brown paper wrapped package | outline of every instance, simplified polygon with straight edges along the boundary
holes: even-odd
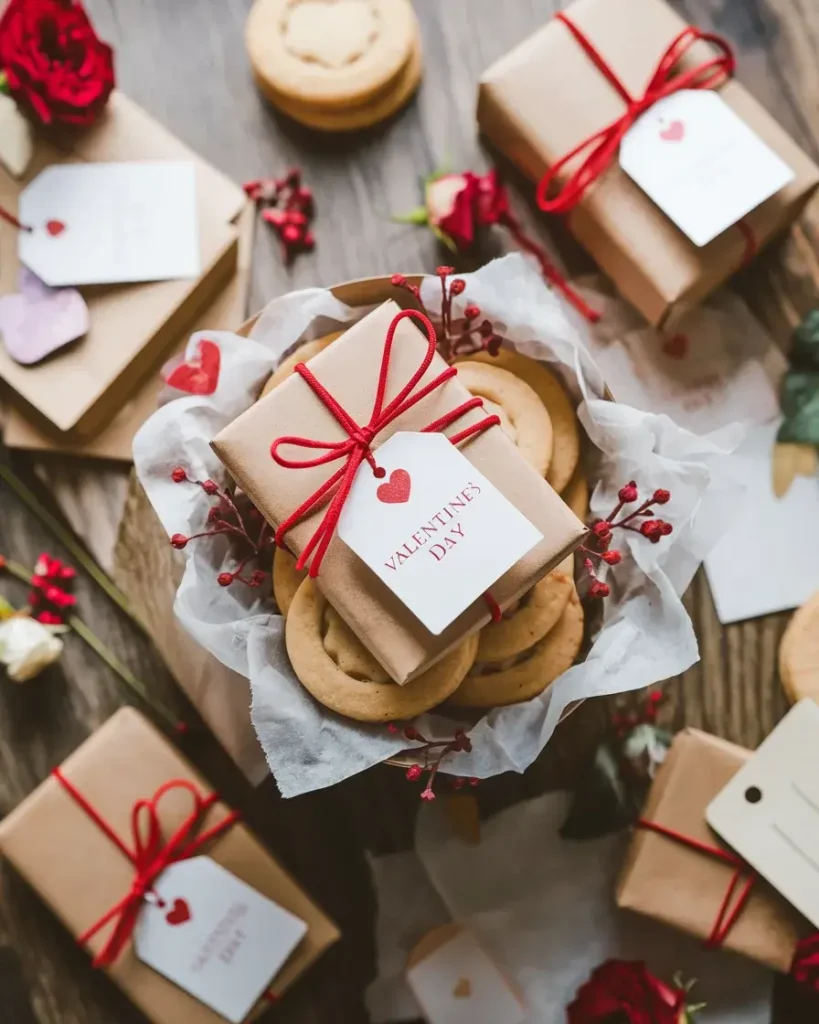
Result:
[[[564,24],[554,19],[491,67],[481,78],[477,118],[484,134],[530,178],[537,182],[554,162],[624,113],[624,101],[592,62]],[[593,186],[569,216],[569,228],[626,297],[654,324],[662,322],[675,306],[696,304],[740,267],[746,256],[746,240],[741,230],[732,227],[701,249],[692,243],[615,162]],[[632,95],[642,95],[665,49],[687,24],[661,0],[577,0],[567,8],[567,14],[596,47]],[[719,90],[721,96],[794,171],[794,181],[743,219],[760,247],[796,217],[819,183],[819,169],[743,86],[733,79]],[[710,47],[703,42],[693,49],[688,59],[695,63],[709,56]]]
[[[76,438],[92,436],[110,421],[196,315],[207,306],[235,272],[238,234],[233,222],[247,201],[241,189],[188,149],[121,93],[114,93],[102,121],[78,138],[70,150],[61,150],[40,139],[33,162],[22,181],[15,180],[0,167],[0,205],[16,213],[20,191],[46,167],[56,163],[84,161],[97,162],[144,160],[192,160],[196,168],[197,205],[202,275],[197,279],[87,288],[81,289],[89,306],[91,325],[88,334],[74,345],[34,366],[22,366],[11,360],[0,344],[0,379],[31,421],[51,432],[69,432]],[[0,295],[16,291],[18,275],[17,236],[12,230],[0,232]]]
[[[288,516],[338,468],[338,464],[299,470],[283,468],[272,460],[269,447],[275,438],[289,434],[330,441],[345,439],[342,429],[298,374],[291,376],[221,432],[213,442],[214,450],[269,522],[276,525]],[[329,601],[397,683],[406,683],[489,620],[486,603],[479,599],[438,636],[432,635],[382,582],[337,536],[333,538],[316,582]],[[490,591],[503,608],[531,587],[579,543],[586,531],[582,524],[538,473],[527,464],[511,440],[496,426],[462,444],[461,451],[540,531],[544,539],[493,585]],[[399,307],[391,300],[375,310],[309,362],[312,372],[357,422],[366,423],[370,418],[387,330]],[[429,394],[377,436],[374,448],[398,430],[419,430],[471,397],[455,377]],[[421,364],[428,341],[414,325],[404,319],[396,333],[389,373],[386,402],[395,396]],[[288,545],[299,554],[322,518],[319,511],[289,532]],[[437,354],[418,386],[419,390],[447,367]],[[451,434],[485,417],[480,409],[471,411],[447,432]]]
[[[81,934],[129,892],[134,868],[54,778],[50,778],[0,824],[0,851],[46,902],[74,936]],[[204,794],[211,791],[205,782],[152,725],[138,712],[127,708],[119,711],[63,764],[62,772],[130,846],[130,810],[137,799],[151,797],[160,785],[172,779],[191,780]],[[272,983],[271,990],[280,995],[340,936],[334,925],[243,824],[238,823],[217,839],[205,853],[245,882],[306,922],[307,934]],[[136,959],[130,944],[107,972],[154,1024],[225,1024],[219,1015]],[[190,801],[172,796],[162,802],[160,809],[163,833],[167,837],[190,812]],[[219,803],[204,817],[204,827],[220,822],[229,808]],[[103,932],[87,944],[90,954],[100,951],[107,933]]]
[[[617,902],[620,907],[632,909],[704,940],[709,936],[732,878],[733,867],[657,833],[638,829],[632,842],[618,886]],[[724,846],[705,822],[705,808],[752,754],[748,750],[691,728],[678,734],[649,794],[643,817],[710,845]],[[763,880],[757,880],[751,897],[724,942],[724,947],[783,972],[789,972],[796,946],[805,926],[804,919]]]

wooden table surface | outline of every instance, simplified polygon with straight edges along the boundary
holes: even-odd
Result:
[[[432,270],[442,258],[429,234],[389,219],[419,202],[419,178],[445,162],[454,168],[484,169],[490,160],[476,138],[474,116],[477,77],[484,68],[546,19],[556,0],[415,0],[423,31],[425,78],[416,102],[382,129],[346,138],[319,137],[277,118],[253,88],[241,39],[249,0],[87,0],[100,34],[116,46],[120,85],[153,115],[238,182],[300,164],[318,199],[317,251],[284,269],[273,236],[260,227],[255,247],[251,308],[295,287],[401,270]],[[382,852],[409,847],[417,795],[394,768],[379,768],[327,791],[283,802],[269,782],[254,793],[211,736],[201,729],[184,738],[183,749],[243,811],[281,858],[343,927],[344,941],[270,1013],[287,1022],[354,1022],[366,1019],[362,993],[373,972],[373,899],[364,850]],[[0,897],[0,1024],[127,1024],[143,1019],[106,978],[91,970],[85,956],[20,880],[4,869]],[[722,629],[704,577],[700,572],[686,598],[701,643],[702,662],[668,686],[667,723],[694,725],[753,747],[786,710],[776,671],[777,646],[788,617],[779,615]],[[59,665],[29,686],[17,686],[0,678],[0,812],[7,813],[130,694],[84,645],[71,640]],[[819,152],[819,7],[807,0],[674,0],[688,19],[729,36],[739,53],[738,76],[816,159]],[[785,243],[761,257],[735,283],[780,342],[817,299],[818,268],[816,203]],[[564,725],[557,741],[525,776],[497,779],[479,789],[482,813],[545,788],[568,784],[607,721],[605,702],[589,702]],[[152,646],[86,578],[77,587],[82,614],[123,660],[165,700],[185,705]],[[11,493],[1,492],[0,551],[31,566],[40,550],[67,555]],[[46,464],[42,474],[81,499],[69,511],[87,527],[81,496],[100,504],[123,487],[123,472],[67,462]],[[54,498],[35,478],[30,459],[0,451],[55,510]],[[531,212],[531,190],[515,188],[515,205],[530,225],[546,239]],[[571,270],[586,268],[585,260],[567,239],[553,239]],[[819,1017],[815,1011],[780,1010],[778,1020],[808,1021]],[[3,590],[22,604],[25,589],[13,590],[4,581]]]

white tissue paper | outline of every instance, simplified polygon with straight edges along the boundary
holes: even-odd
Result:
[[[424,933],[448,921],[458,921],[470,928],[521,993],[527,1008],[526,1024],[565,1024],[567,1006],[596,966],[608,958],[645,961],[651,972],[669,984],[678,971],[685,981],[696,979],[690,1002],[707,1004],[697,1019],[702,1024],[768,1024],[773,972],[731,952],[705,950],[701,942],[640,915],[618,909],[612,895],[630,836],[626,831],[590,841],[563,840],[557,832],[569,809],[569,794],[553,793],[515,805],[482,823],[480,844],[470,847],[453,834],[443,806],[423,805],[416,824],[415,851],[373,858],[371,866],[378,907],[376,927],[378,973],[366,996],[372,1024],[414,1019],[422,1015],[405,980],[408,955]]]
[[[604,379],[584,345],[584,326],[544,284],[536,270],[521,255],[510,255],[464,277],[467,288],[455,301],[455,313],[476,302],[509,346],[548,363],[579,401],[579,417],[598,453],[590,472],[597,483],[591,501],[593,513],[605,516],[615,504],[617,489],[632,478],[646,495],[656,488],[670,489],[673,498],[661,514],[674,524],[674,532],[656,545],[624,530],[617,542],[625,557],[609,578],[613,594],[606,600],[602,627],[585,662],[570,669],[542,695],[524,704],[489,711],[470,731],[474,751],[447,756],[442,771],[484,778],[508,770],[523,771],[543,749],[568,704],[587,697],[640,688],[683,672],[699,658],[693,627],[680,599],[700,563],[727,527],[738,490],[720,467],[740,436],[729,428],[702,438],[677,426],[666,416],[643,412],[604,399]],[[220,661],[251,680],[253,725],[283,796],[290,796],[334,784],[399,752],[407,743],[384,727],[362,725],[329,712],[306,693],[291,670],[284,645],[284,621],[260,591],[216,584],[228,546],[192,543],[185,549],[186,567],[174,608],[184,627]],[[186,353],[193,358],[205,336],[221,348],[221,373],[213,395],[173,397],[143,426],[133,445],[137,473],[168,534],[201,532],[210,502],[198,488],[179,487],[170,480],[171,469],[181,464],[191,477],[225,482],[228,475],[208,445],[215,434],[254,402],[273,367],[300,342],[360,319],[369,309],[350,309],[322,289],[309,289],[272,301],[247,338],[224,332],[194,334]],[[416,723],[425,734],[450,737],[457,722],[433,712]],[[440,281],[430,277],[423,286],[423,296],[432,315],[439,309]]]

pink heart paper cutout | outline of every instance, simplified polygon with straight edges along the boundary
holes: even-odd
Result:
[[[405,503],[409,499],[411,487],[411,479],[409,473],[403,469],[396,469],[391,474],[388,482],[382,484],[378,487],[376,492],[378,500],[384,503]]]
[[[679,120],[673,120],[668,126],[659,132],[660,138],[667,141],[681,141],[685,133],[685,127],[683,122]]]
[[[19,292],[0,297],[0,335],[8,355],[21,365],[30,365],[38,362],[86,334],[89,327],[89,310],[80,292],[72,288],[49,288],[35,274],[26,268],[21,268],[18,280]]]
[[[168,924],[174,926],[183,924],[190,920],[192,916],[189,905],[185,899],[177,898],[174,902],[172,909],[166,915],[166,920]]]
[[[221,353],[217,344],[204,338],[198,345],[197,356],[179,364],[163,373],[167,385],[194,395],[209,395],[215,392],[218,384],[221,362]]]

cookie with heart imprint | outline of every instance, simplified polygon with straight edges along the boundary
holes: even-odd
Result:
[[[503,410],[511,437],[526,460],[542,475],[546,475],[552,457],[553,441],[552,424],[547,410],[532,388],[513,373],[498,366],[486,364],[482,361],[466,361],[458,364],[458,380],[472,394],[486,399]]]
[[[793,704],[808,696],[819,703],[819,591],[793,615],[782,639],[779,651],[779,667],[782,684],[788,698]]]
[[[565,609],[552,630],[536,644],[514,657],[497,662],[476,661],[454,694],[449,698],[448,703],[455,706],[482,708],[510,705],[528,700],[540,694],[572,665],[582,645],[584,622],[583,610],[577,593],[573,588]]]
[[[290,103],[303,115],[338,117],[342,128],[345,116],[356,109],[367,109],[377,98],[394,94],[419,48],[417,22],[410,0],[256,0],[247,19],[246,44],[255,79],[261,90],[274,104],[285,110]]]
[[[298,363],[306,363],[344,333],[340,331],[331,333],[321,338],[301,344],[293,353],[282,360],[266,382],[260,397],[264,397],[279,384],[293,373]]]
[[[474,661],[478,645],[477,635],[471,636],[418,677],[401,686],[396,685],[321,594],[311,579],[307,577],[300,586],[290,606],[285,632],[286,646],[294,672],[304,687],[322,704],[341,715],[363,722],[386,722],[408,720],[441,703],[457,689]]]

